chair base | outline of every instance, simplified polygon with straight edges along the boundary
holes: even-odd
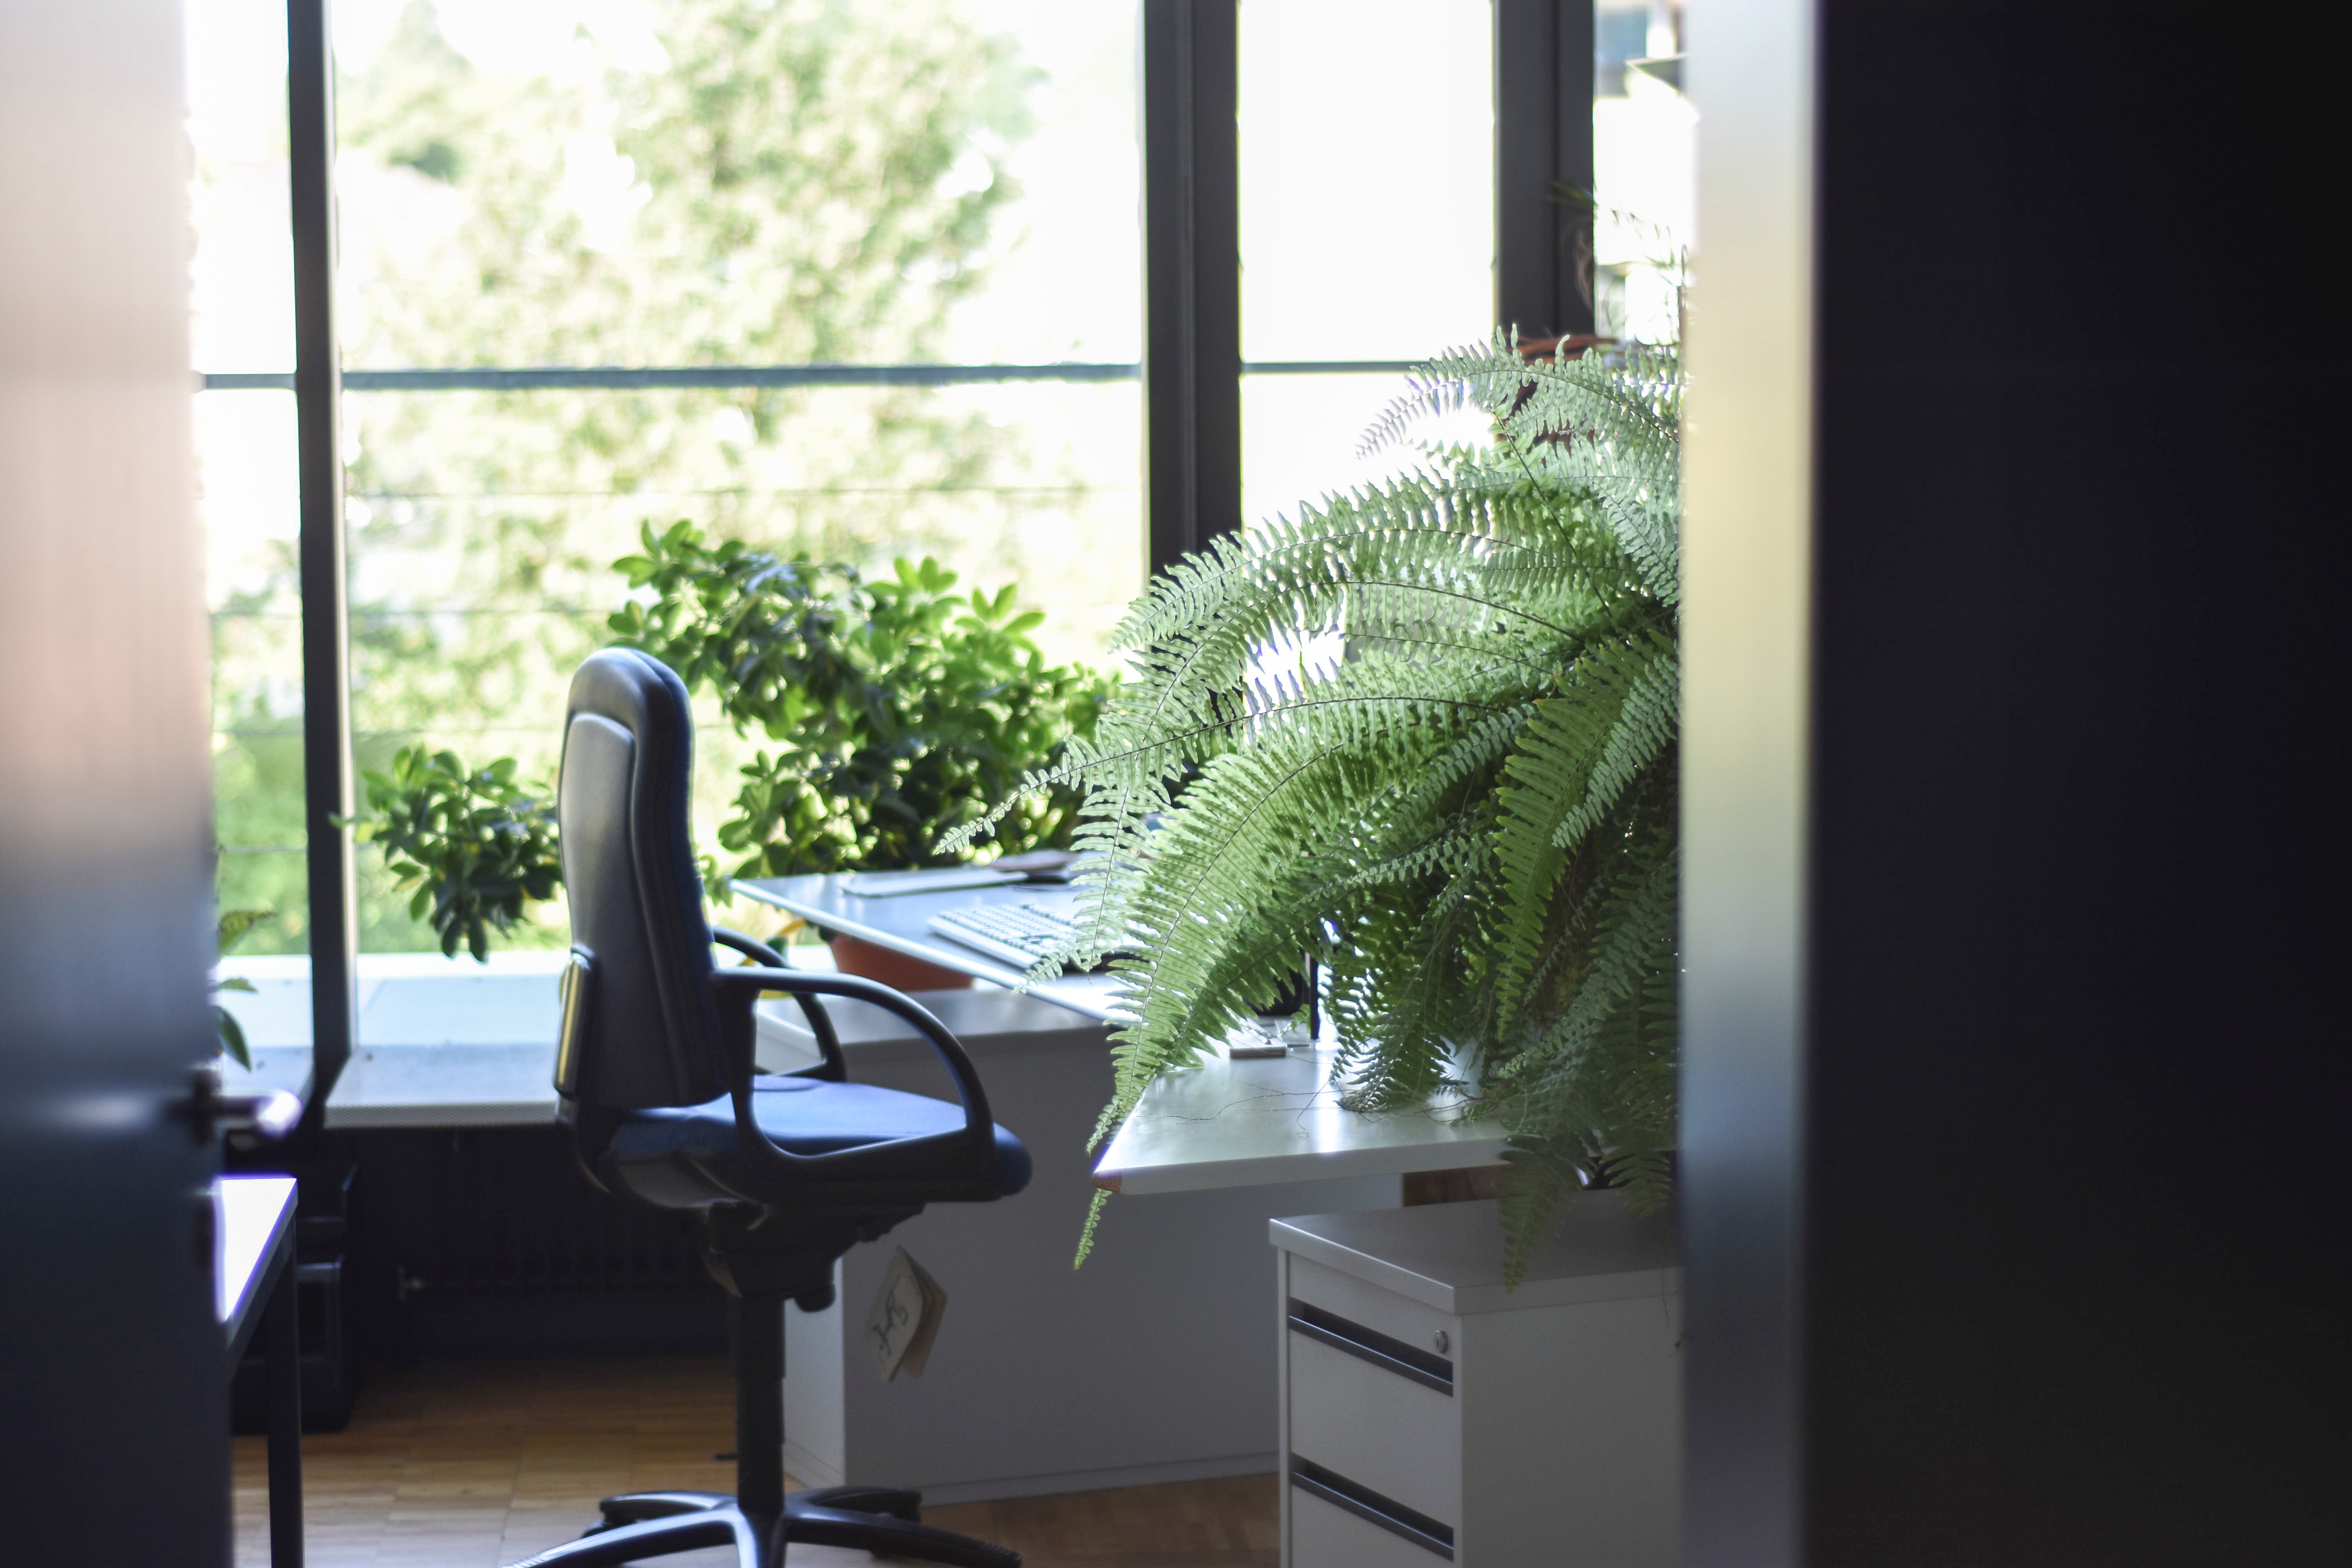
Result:
[[[604,1521],[583,1537],[511,1564],[510,1568],[620,1564],[709,1547],[732,1545],[739,1568],[782,1568],[790,1542],[861,1549],[877,1556],[948,1564],[954,1568],[1020,1568],[1018,1552],[919,1522],[919,1493],[896,1489],[846,1485],[785,1494],[782,1433],[783,1303],[788,1297],[814,1310],[832,1299],[831,1263],[867,1230],[877,1237],[904,1215],[886,1213],[793,1225],[752,1205],[723,1205],[704,1215],[710,1241],[705,1258],[714,1277],[727,1289],[736,1394],[737,1489],[735,1494],[687,1490],[625,1494],[603,1500]]]
[[[860,1549],[885,1557],[949,1564],[953,1568],[1019,1568],[1021,1556],[1009,1549],[920,1524],[919,1493],[897,1489],[844,1486],[788,1494],[782,1521],[744,1512],[729,1493],[675,1491],[625,1494],[603,1500],[604,1522],[581,1538],[520,1561],[510,1568],[619,1564],[714,1546],[733,1544],[740,1568],[782,1568],[789,1542]]]

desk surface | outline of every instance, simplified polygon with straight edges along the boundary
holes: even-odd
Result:
[[[325,1123],[331,1130],[412,1127],[485,1127],[553,1124],[558,1102],[552,1084],[553,1044],[468,1044],[364,1047],[354,1052],[328,1103]]]
[[[1488,1164],[1499,1162],[1505,1138],[1495,1121],[1463,1120],[1456,1105],[1439,1102],[1423,1109],[1371,1113],[1344,1110],[1329,1080],[1334,1052],[1328,1048],[1272,1058],[1216,1058],[1155,1080],[1108,1147],[1095,1170],[1096,1185],[1127,1194],[1156,1194],[1330,1177],[1399,1173]]]
[[[1492,1163],[1499,1159],[1504,1139],[1493,1122],[1462,1122],[1449,1106],[1374,1114],[1344,1110],[1328,1082],[1332,1053],[1326,1049],[1274,1058],[1215,1059],[1154,1082],[1096,1166],[1097,1184],[1129,1194],[1181,1192],[1346,1176],[1389,1174]],[[845,893],[841,877],[807,876],[736,882],[738,891],[818,925],[1007,987],[1020,985],[1021,973],[926,931],[928,918],[946,909],[1076,893],[1024,884],[867,899]],[[1099,1020],[1123,1021],[1113,975],[1078,975],[1033,988],[1029,994]]]
[[[559,1016],[558,978],[567,954],[556,952],[500,952],[487,965],[425,953],[362,954],[356,985],[358,1039],[325,1107],[325,1124],[331,1130],[395,1126],[443,1127],[544,1124],[552,1120],[556,1102],[551,1081]],[[311,997],[307,959],[262,958],[227,961],[222,972],[245,977],[256,990],[224,994],[223,1002],[243,1023],[257,1062],[252,1074],[224,1067],[224,1089],[234,1093],[283,1087],[310,1099]]]
[[[554,1123],[558,1102],[551,1082],[555,1005],[551,981],[547,981],[547,1042],[364,1046],[354,1054],[328,1105],[327,1124],[331,1129],[548,1126]],[[1066,1034],[1072,1047],[1101,1050],[1099,1024],[1029,997],[992,989],[916,994],[916,998],[942,1019],[982,1063],[1010,1040],[1028,1047]],[[771,1070],[790,1070],[814,1056],[796,1005],[787,1001],[761,1001],[757,1061]],[[901,1043],[928,1060],[930,1048],[915,1041],[896,1021],[857,1003],[830,1003],[845,1048],[856,1058],[870,1051],[887,1055]]]
[[[214,1184],[218,1257],[215,1278],[216,1315],[232,1347],[239,1346],[249,1334],[251,1321],[264,1301],[271,1267],[280,1248],[288,1244],[296,1209],[297,1182],[292,1176],[223,1175]]]
[[[1039,902],[1077,899],[1076,889],[1022,883],[878,898],[856,896],[843,890],[844,877],[814,875],[779,879],[737,880],[732,886],[744,896],[782,910],[824,929],[854,937],[1000,986],[1019,988],[1023,973],[987,955],[929,932],[926,921],[942,910],[1017,900]],[[1029,994],[1097,1020],[1117,1021],[1123,1017],[1116,1004],[1118,978],[1110,974],[1070,975],[1031,988]]]
[[[248,1069],[225,1055],[217,1059],[222,1092],[226,1095],[258,1096],[277,1091],[288,1092],[308,1104],[315,1088],[314,1058],[309,1044],[295,1046],[249,1046],[253,1065]]]
[[[1154,1084],[1097,1163],[1097,1180],[1129,1194],[1188,1191],[1356,1175],[1378,1175],[1493,1163],[1503,1142],[1493,1123],[1458,1121],[1444,1108],[1370,1115],[1340,1110],[1328,1079],[1329,1052],[1252,1060],[1216,1059]],[[488,967],[422,955],[364,958],[362,1039],[326,1108],[329,1128],[550,1125],[557,1102],[550,1081],[557,1014],[555,977],[562,953],[498,953]],[[939,910],[1059,892],[1028,884],[875,899],[843,894],[837,878],[806,877],[737,883],[743,894],[816,923],[1012,989],[1022,975],[984,955],[929,935],[923,923]],[[1078,974],[1035,988],[1027,994],[1094,1021],[1119,1021],[1114,976]],[[1034,1034],[1040,1023],[997,1017],[988,997],[1015,1002],[997,990],[927,995],[958,1032]],[[308,967],[299,973],[260,975],[263,995],[231,999],[277,1007],[286,1030],[307,1029]],[[265,1017],[247,1018],[267,1078],[279,1051]],[[307,1068],[308,1047],[287,1047],[285,1070]],[[788,1005],[769,1004],[786,1027],[795,1015]],[[961,1016],[967,1004],[989,1017]]]

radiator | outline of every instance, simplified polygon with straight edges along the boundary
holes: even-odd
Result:
[[[485,1129],[371,1135],[362,1159],[366,1228],[392,1266],[397,1295],[404,1301],[417,1294],[551,1294],[675,1289],[709,1291],[713,1287],[700,1262],[698,1231],[688,1215],[630,1205],[592,1186],[574,1159],[569,1132],[560,1129]]]

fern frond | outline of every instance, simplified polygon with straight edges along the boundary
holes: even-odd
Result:
[[[1637,346],[1529,363],[1500,335],[1433,359],[1366,436],[1368,448],[1402,447],[1431,420],[1475,409],[1488,417],[1492,444],[1422,445],[1418,468],[1297,508],[1242,536],[1223,538],[1156,578],[1116,634],[1130,672],[1087,736],[1022,789],[1082,788],[1077,959],[1111,961],[1133,1018],[1115,1037],[1116,1088],[1091,1147],[1117,1130],[1155,1077],[1184,1065],[1271,1001],[1311,952],[1322,961],[1348,1105],[1408,1107],[1443,1090],[1504,1121],[1514,1142],[1503,1207],[1516,1270],[1584,1179],[1620,1181],[1638,1206],[1664,1200],[1673,1144],[1680,364],[1673,351]]]
[[[1497,935],[1497,978],[1504,994],[1497,1024],[1506,1030],[1517,1020],[1546,929],[1548,913],[1574,846],[1598,826],[1643,765],[1671,742],[1674,686],[1672,643],[1654,633],[1620,645],[1602,644],[1589,649],[1559,696],[1539,702],[1505,770],[1507,781],[1499,791],[1498,851],[1505,863],[1503,908]]]

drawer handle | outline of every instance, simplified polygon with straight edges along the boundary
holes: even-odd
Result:
[[[1289,1457],[1291,1485],[1370,1521],[1448,1561],[1455,1559],[1453,1528],[1294,1454]]]
[[[1339,1350],[1394,1373],[1452,1396],[1454,1393],[1454,1363],[1449,1360],[1424,1351],[1294,1298],[1288,1302],[1288,1323],[1292,1331]]]

